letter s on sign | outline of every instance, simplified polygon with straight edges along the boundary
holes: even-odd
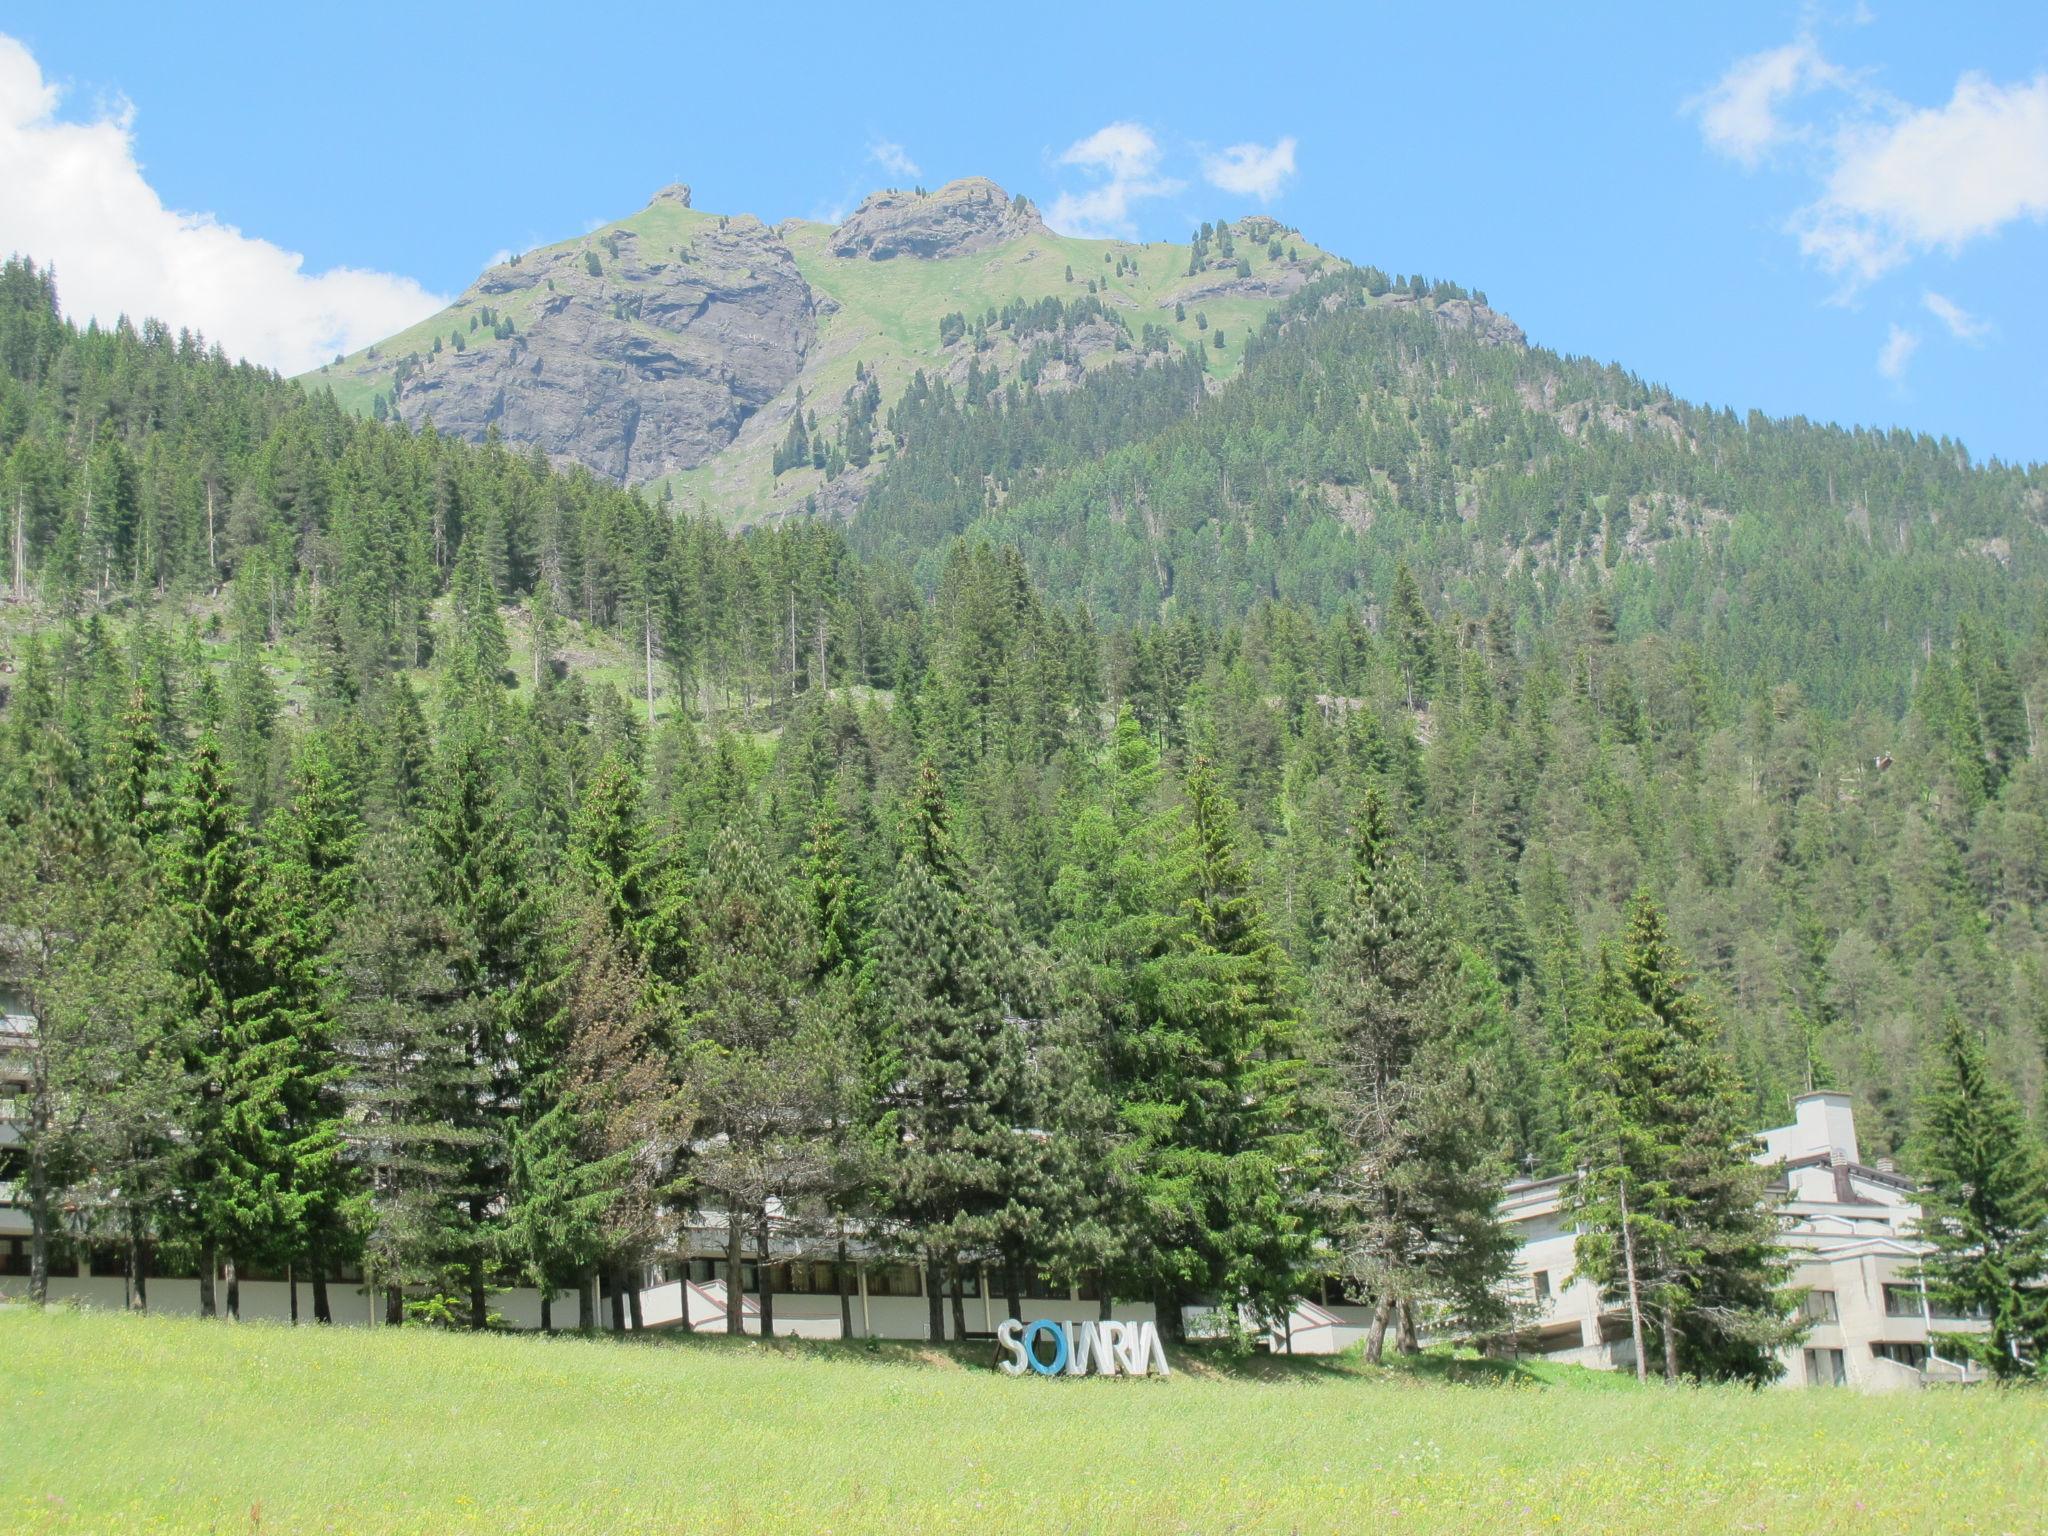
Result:
[[[1013,1376],[1023,1375],[1027,1367],[1025,1347],[1021,1341],[1022,1323],[1014,1319],[1006,1319],[996,1330],[996,1340],[999,1348],[1008,1352],[1011,1359],[998,1361],[998,1367],[1003,1373]]]

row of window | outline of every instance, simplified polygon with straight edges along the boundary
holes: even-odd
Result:
[[[838,1295],[843,1287],[847,1295],[859,1295],[861,1266],[849,1264],[843,1268],[833,1261],[797,1261],[774,1262],[765,1267],[769,1288],[777,1295]],[[867,1294],[872,1298],[923,1296],[922,1270],[908,1263],[864,1265]],[[724,1257],[694,1256],[684,1266],[691,1281],[698,1284],[723,1282],[728,1272]],[[942,1293],[950,1296],[956,1289],[964,1299],[982,1298],[982,1275],[975,1270],[965,1270],[955,1279],[942,1279]],[[1068,1288],[1053,1286],[1040,1274],[1028,1273],[1022,1277],[1022,1295],[1038,1299],[1066,1299]],[[743,1260],[740,1267],[740,1289],[747,1294],[761,1294],[763,1267],[753,1260]],[[1000,1297],[1006,1293],[1000,1274],[988,1274],[990,1296]],[[1098,1291],[1083,1285],[1080,1300],[1098,1300]],[[673,1279],[675,1269],[666,1272]]]
[[[1983,1307],[1947,1305],[1929,1293],[1924,1296],[1918,1284],[1900,1283],[1882,1286],[1885,1313],[1888,1317],[1914,1319],[1930,1316],[1943,1321],[1984,1321],[1989,1315]],[[1802,1306],[1802,1314],[1807,1321],[1818,1324],[1831,1324],[1839,1321],[1838,1293],[1828,1290],[1811,1290],[1806,1293]]]
[[[82,1274],[100,1278],[123,1278],[127,1275],[128,1251],[119,1244],[94,1244],[83,1246],[60,1238],[51,1244],[48,1264],[51,1275],[67,1278]],[[31,1267],[31,1239],[26,1236],[0,1237],[0,1276],[28,1277]],[[190,1279],[197,1271],[191,1264],[167,1261],[153,1249],[144,1249],[144,1278]],[[245,1281],[284,1281],[292,1277],[288,1272],[242,1266],[237,1277]],[[329,1278],[332,1283],[353,1284],[362,1281],[359,1267],[341,1264]],[[302,1273],[297,1278],[310,1284],[310,1277]]]
[[[1809,1386],[1843,1386],[1847,1384],[1846,1355],[1843,1349],[1809,1347],[1804,1350],[1806,1381]],[[1876,1341],[1869,1345],[1874,1358],[1889,1360],[1916,1370],[1925,1369],[1929,1356],[1928,1347],[1924,1343],[1896,1341]]]

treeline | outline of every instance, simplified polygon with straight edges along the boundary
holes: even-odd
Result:
[[[1964,1017],[1987,1076],[2039,1116],[2048,816],[2036,734],[2043,642],[2009,614],[2031,577],[2024,534],[1996,591],[1950,588],[1956,613],[1853,685],[1761,673],[1704,587],[1664,624],[1643,622],[1643,588],[1687,567],[1679,553],[1540,585],[1542,603],[1353,552],[1372,589],[1121,618],[1042,545],[952,539],[962,486],[992,518],[1121,464],[1121,434],[1176,447],[1157,472],[1210,482],[1209,445],[1284,374],[1209,393],[1198,360],[1163,361],[1056,395],[1009,386],[970,403],[928,378],[891,413],[905,448],[883,479],[936,550],[927,590],[887,559],[892,501],[880,500],[846,533],[809,523],[738,537],[524,456],[358,421],[153,326],[82,332],[60,320],[48,276],[14,263],[0,320],[0,444],[22,560],[4,722],[9,915],[51,1037],[38,1166],[11,1171],[128,1236],[321,1275],[343,1262],[476,1317],[479,1287],[518,1277],[562,1287],[641,1262],[689,1207],[732,1213],[736,1245],[771,1187],[825,1244],[870,1226],[925,1263],[1037,1267],[1129,1296],[1202,1296],[1270,1309],[1281,1287],[1333,1281],[1411,1321],[1506,1327],[1485,1209],[1505,1172],[1565,1172],[1596,1158],[1580,1029],[1641,1023],[1611,976],[1690,1001],[1651,1032],[1709,1098],[1681,1103],[1718,1138],[1782,1120],[1789,1092],[1838,1085],[1859,1095],[1869,1150],[1945,1167],[1922,1094]],[[1368,1222],[1355,1101],[1359,1072],[1398,1073],[1419,1114],[1484,1117],[1377,1127],[1456,1153],[1426,1213]],[[1690,1361],[1762,1359],[1711,1319],[1757,1319],[1768,1275],[1695,1276],[1675,1239],[1661,1272]],[[1433,320],[1344,305],[1325,320],[1397,337],[1396,362],[1464,344]],[[1948,476],[1994,521],[2016,477],[1926,455],[1927,485]],[[1868,475],[1922,451],[1834,434]],[[1499,348],[1475,348],[1450,377],[1521,365]],[[1798,430],[1728,424],[1759,453]],[[1671,1148],[1669,1125],[1611,1144]],[[1052,446],[1101,466],[1050,470]],[[1215,483],[1258,484],[1252,460]]]
[[[937,580],[947,538],[962,532],[1021,549],[1036,580],[1083,597],[1097,614],[1135,622],[1187,610],[1224,622],[1263,602],[1385,609],[1397,563],[1407,563],[1432,597],[1469,612],[1501,608],[1524,636],[1604,589],[1625,637],[1656,633],[1697,643],[1746,689],[1792,682],[1834,712],[1902,709],[1926,651],[1948,645],[1966,612],[2003,634],[2033,634],[2048,585],[2038,513],[2048,490],[2042,469],[1973,464],[1958,443],[1899,432],[1852,431],[1692,406],[1615,368],[1538,349],[1491,345],[1480,332],[1434,314],[1435,295],[1390,307],[1372,270],[1346,269],[1312,283],[1247,343],[1244,376],[1212,397],[1170,368],[1109,369],[1060,396],[933,397],[895,424],[904,446],[876,483],[852,532],[860,548]]]
[[[486,1323],[491,1287],[591,1288],[601,1273],[623,1299],[697,1215],[724,1224],[730,1292],[757,1244],[879,1248],[926,1267],[934,1338],[962,1332],[960,1273],[988,1265],[1017,1308],[1029,1275],[1157,1302],[1170,1331],[1192,1301],[1265,1325],[1296,1295],[1333,1283],[1377,1303],[1377,1326],[1412,1348],[1419,1328],[1489,1336],[1514,1324],[1508,1243],[1495,1218],[1524,1070],[1507,994],[1485,960],[1455,940],[1372,787],[1361,801],[1321,954],[1299,969],[1274,936],[1237,811],[1206,758],[1171,767],[1130,709],[1075,771],[1042,934],[1032,934],[964,840],[935,758],[887,721],[818,701],[806,731],[758,778],[731,736],[708,742],[680,715],[645,742],[623,716],[575,718],[548,674],[530,701],[506,692],[490,610],[453,620],[440,645],[452,659],[434,730],[403,679],[368,697],[321,696],[291,751],[287,796],[258,827],[235,786],[214,682],[97,635],[93,670],[128,690],[118,711],[32,646],[8,713],[4,810],[9,974],[39,1022],[20,1179],[34,1220],[36,1288],[58,1239],[117,1247],[139,1297],[166,1254],[198,1259],[204,1310],[235,1312],[240,1275],[289,1268],[313,1282],[315,1317],[330,1316],[327,1281],[347,1264],[387,1298],[387,1316]],[[1672,1194],[1666,1223],[1697,1222],[1695,1178],[1740,1190],[1713,1218],[1760,1235],[1769,1225],[1731,1068],[1695,1070],[1689,1153],[1626,1135],[1598,1154]],[[1774,1269],[1760,1239],[1733,1278],[1688,1264],[1677,1238],[1655,1274],[1675,1360],[1694,1370],[1769,1371],[1759,1347],[1728,1363],[1769,1324]],[[1674,1027],[1689,986],[1645,897],[1618,964],[1580,976],[1579,1061],[1609,1060],[1593,1031],[1646,1031],[1657,1049],[1726,1063],[1710,1033]]]

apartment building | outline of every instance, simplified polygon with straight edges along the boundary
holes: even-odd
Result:
[[[1771,1168],[1786,1224],[1782,1241],[1795,1259],[1792,1282],[1807,1289],[1805,1306],[1810,1328],[1804,1344],[1785,1352],[1781,1384],[1888,1390],[1979,1378],[1977,1369],[1942,1355],[1934,1335],[1979,1330],[1983,1320],[1939,1316],[1914,1272],[1924,1247],[1912,1235],[1921,1214],[1911,1183],[1882,1161],[1872,1166],[1861,1161],[1850,1097],[1840,1092],[1819,1091],[1795,1098],[1793,1121],[1758,1135],[1757,1161]],[[1519,1238],[1518,1267],[1537,1315],[1518,1340],[1521,1349],[1602,1369],[1634,1369],[1633,1347],[1626,1312],[1602,1299],[1594,1285],[1573,1275],[1575,1227],[1565,1204],[1568,1177],[1511,1183],[1501,1211]]]

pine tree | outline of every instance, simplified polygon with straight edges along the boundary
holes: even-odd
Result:
[[[1919,1144],[1923,1215],[1918,1234],[1932,1246],[1921,1270],[1941,1316],[1987,1318],[1989,1332],[1942,1335],[1941,1346],[1970,1355],[2005,1379],[2039,1376],[2048,1357],[2048,1163],[2009,1086],[1991,1070],[1981,1038],[1952,1007],[1945,1016],[1938,1067],[1923,1101]]]
[[[545,1005],[540,913],[527,871],[527,849],[501,789],[499,766],[481,722],[464,712],[450,722],[436,758],[430,799],[421,816],[427,877],[435,902],[458,935],[451,947],[455,992],[446,1009],[451,1027],[463,1029],[467,1092],[451,1116],[470,1164],[462,1180],[476,1242],[470,1247],[469,1322],[480,1329],[486,1322],[486,1268],[494,1246],[488,1232],[494,1213],[503,1210],[507,1177],[504,1114],[519,1094],[514,1064],[521,1058],[520,1042],[540,1025]]]
[[[1777,1221],[1762,1168],[1751,1161],[1743,1094],[1719,1042],[1717,1024],[1694,991],[1657,906],[1646,893],[1636,896],[1619,953],[1603,953],[1595,995],[1579,1017],[1572,1048],[1572,1157],[1583,1173],[1572,1200],[1582,1226],[1575,1253],[1578,1270],[1612,1295],[1622,1295],[1633,1270],[1631,1309],[1650,1317],[1663,1350],[1664,1374],[1769,1380],[1778,1373],[1774,1350],[1796,1337],[1782,1291],[1789,1265],[1776,1245]]]
[[[474,1041],[485,1032],[490,1001],[464,985],[476,964],[472,936],[439,898],[429,858],[400,833],[375,838],[364,850],[360,891],[335,942],[338,982],[337,1050],[346,1067],[346,1153],[361,1182],[349,1212],[360,1236],[365,1281],[385,1294],[387,1323],[404,1322],[406,1291],[422,1292],[423,1316],[451,1320],[459,1314],[457,1298],[474,1284],[494,1238],[485,1217],[496,1191],[497,1127],[476,1112],[493,1094],[489,1068],[477,1059]]]
[[[187,1223],[202,1252],[202,1312],[214,1315],[213,1272],[216,1256],[227,1262],[229,1314],[238,1314],[237,1264],[295,1251],[308,1196],[300,1181],[301,1165],[316,1166],[330,1156],[334,1128],[306,1108],[319,1094],[318,1024],[303,969],[306,957],[278,927],[261,852],[246,833],[216,739],[208,732],[197,742],[172,812],[172,837],[163,882],[176,936],[169,962],[183,989],[182,1009],[193,1022],[188,1069],[202,1086],[194,1125]]]
[[[819,946],[794,891],[767,862],[754,838],[730,826],[716,838],[694,903],[690,931],[691,974],[682,992],[690,1061],[689,1080],[709,1136],[691,1160],[697,1185],[714,1197],[727,1223],[727,1332],[741,1332],[740,1267],[749,1235],[767,1235],[773,1203],[786,1230],[796,1232],[836,1190],[842,1101],[852,1092],[858,1071],[847,1017],[819,987]],[[772,1305],[764,1275],[761,1312],[763,1333],[772,1330]]]
[[[1155,1296],[1162,1327],[1178,1337],[1184,1301],[1201,1294],[1217,1297],[1224,1306],[1224,1325],[1235,1332],[1240,1304],[1262,1317],[1280,1315],[1300,1287],[1314,1238],[1302,1210],[1318,1172],[1313,1141],[1305,1132],[1295,1020],[1286,963],[1273,942],[1234,838],[1235,809],[1217,788],[1209,764],[1199,760],[1186,783],[1187,813],[1184,831],[1170,851],[1166,887],[1184,920],[1171,947],[1148,967],[1143,985],[1150,1000],[1135,1036],[1124,1043],[1130,1062],[1118,1081],[1124,1120],[1136,1137],[1137,1197],[1148,1215],[1137,1264],[1141,1283]]]
[[[1473,1036],[1484,1025],[1463,1015],[1474,1001],[1443,925],[1422,894],[1409,862],[1396,851],[1383,800],[1373,787],[1356,816],[1351,889],[1316,976],[1314,1002],[1324,1069],[1317,1094],[1337,1148],[1328,1190],[1332,1235],[1348,1277],[1376,1299],[1366,1356],[1377,1364],[1387,1323],[1396,1321],[1402,1350],[1415,1350],[1415,1307],[1443,1306],[1454,1326],[1482,1331],[1504,1320],[1500,1298],[1511,1257],[1511,1242],[1494,1215],[1505,1173],[1500,1154],[1502,1132],[1490,1109],[1499,1087]]]
[[[1025,1164],[1026,1127],[1016,1118],[1024,1091],[1024,1043],[1015,1017],[1020,979],[1012,957],[1004,951],[953,840],[944,792],[935,769],[928,762],[919,769],[914,800],[905,818],[897,876],[878,923],[877,1004],[888,1023],[891,1066],[886,1107],[896,1115],[888,1182],[888,1206],[926,1265],[930,1338],[946,1338],[940,1276],[957,1269],[962,1258],[995,1246],[1017,1170]]]

